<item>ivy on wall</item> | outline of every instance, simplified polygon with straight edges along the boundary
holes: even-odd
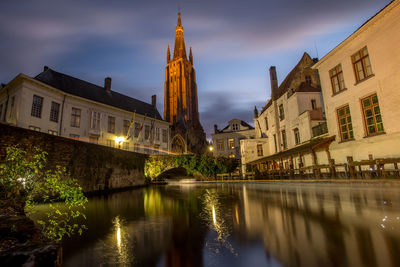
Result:
[[[219,157],[216,158],[208,155],[179,155],[177,156],[151,156],[146,160],[145,165],[145,175],[150,181],[156,179],[164,172],[171,169],[176,168],[182,167],[186,169],[188,175],[191,175],[197,177],[206,178],[210,179],[215,178],[216,174],[223,173],[233,172],[238,166],[238,162],[234,159]]]

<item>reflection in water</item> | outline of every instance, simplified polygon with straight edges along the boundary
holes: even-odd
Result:
[[[396,185],[388,186],[381,184],[348,184],[344,185],[324,184],[250,183],[252,184],[218,184],[187,187],[170,186],[162,187],[150,187],[91,199],[87,208],[88,225],[89,229],[80,237],[74,237],[64,242],[64,266],[244,266],[400,266],[400,187]]]

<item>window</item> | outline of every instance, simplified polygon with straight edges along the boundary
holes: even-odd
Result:
[[[369,58],[367,47],[364,47],[352,56],[352,61],[355,74],[356,78],[356,82],[358,82],[372,75],[372,70]]]
[[[280,120],[284,120],[285,117],[284,112],[283,104],[280,104],[279,107],[279,116]]]
[[[92,111],[91,114],[91,129],[96,130],[100,130],[100,112]]]
[[[159,141],[160,141],[160,128],[156,128],[156,140]]]
[[[233,124],[232,127],[233,131],[235,131],[239,130],[239,125],[237,124]]]
[[[342,142],[343,141],[352,140],[354,137],[350,112],[349,106],[348,105],[346,106],[341,108],[337,110],[338,121],[339,123],[339,130]]]
[[[76,108],[72,108],[71,121],[71,127],[75,127],[79,128],[80,126],[81,110]]]
[[[286,132],[285,130],[282,130],[281,134],[282,136],[282,143],[283,149],[287,149],[287,145]]]
[[[29,129],[32,130],[40,132],[40,127],[33,126],[29,126]]]
[[[50,117],[50,121],[57,122],[58,122],[59,113],[60,105],[59,103],[53,102],[51,104]]]
[[[69,136],[70,138],[78,140],[79,139],[79,135],[75,134],[69,134]]]
[[[329,71],[331,82],[333,94],[335,94],[345,89],[344,78],[342,70],[341,64],[338,65]]]
[[[140,123],[135,122],[134,125],[135,129],[134,130],[134,136],[136,139],[139,135],[140,131]]]
[[[164,143],[168,143],[168,140],[167,129],[162,129],[162,142]]]
[[[140,151],[140,147],[139,146],[135,144],[134,146],[134,150],[135,152],[139,152]]]
[[[130,125],[130,121],[128,120],[124,120],[123,123],[123,133],[126,137],[128,134],[128,133]]]
[[[145,137],[144,135],[145,140],[149,139],[150,137],[150,126],[149,125],[145,125]]]
[[[277,152],[277,143],[276,136],[274,133],[273,138],[274,136],[274,142],[275,152]]]
[[[107,129],[108,133],[115,133],[115,117],[111,116],[108,116],[108,127]]]
[[[362,99],[362,105],[367,135],[371,135],[384,132],[384,129],[381,114],[377,96],[376,94],[373,95],[366,98]]]
[[[222,151],[224,150],[224,144],[223,139],[218,139],[217,142],[217,150]]]
[[[115,141],[111,139],[107,139],[106,141],[106,145],[110,147],[115,147]]]
[[[300,144],[300,135],[299,130],[300,129],[296,128],[292,131],[294,132],[295,142],[296,145]]]
[[[35,95],[34,94],[33,99],[31,111],[31,116],[39,118],[41,118],[41,115],[43,103],[43,97],[42,97]]]
[[[270,129],[269,128],[268,123],[268,119],[266,115],[265,120],[266,130]]]
[[[315,99],[313,99],[311,100],[311,104],[312,110],[318,109],[317,108],[317,104]]]
[[[257,155],[259,156],[263,156],[263,149],[262,144],[257,144]]]
[[[48,133],[52,135],[58,135],[58,132],[53,130],[48,130]]]
[[[234,143],[234,139],[230,138],[232,139],[228,139],[228,148],[230,149],[234,149],[235,147]]]
[[[312,83],[312,79],[311,76],[307,76],[309,75],[305,76],[305,79],[307,84],[311,84]]]

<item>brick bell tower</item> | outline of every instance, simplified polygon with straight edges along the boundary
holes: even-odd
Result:
[[[193,67],[193,57],[192,50],[190,47],[189,59],[187,58],[183,30],[180,13],[178,13],[174,50],[172,60],[169,45],[167,51],[167,65],[165,71],[165,84],[164,107],[164,119],[172,124],[171,135],[171,148],[173,152],[184,153],[190,152],[195,153],[203,153],[206,145],[205,134],[199,119],[198,104],[197,87],[195,77],[195,70]]]

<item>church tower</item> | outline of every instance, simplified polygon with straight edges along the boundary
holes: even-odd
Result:
[[[190,47],[189,60],[187,57],[184,36],[184,31],[181,20],[181,15],[179,12],[176,29],[176,34],[173,55],[171,59],[170,47],[167,48],[167,65],[165,71],[165,84],[164,107],[164,120],[170,122],[172,126],[172,138],[171,142],[172,150],[182,153],[190,152],[199,153],[204,149],[205,141],[205,134],[199,120],[197,88],[196,82],[195,71],[193,67],[193,57],[192,50]],[[181,140],[175,140],[176,138]]]

